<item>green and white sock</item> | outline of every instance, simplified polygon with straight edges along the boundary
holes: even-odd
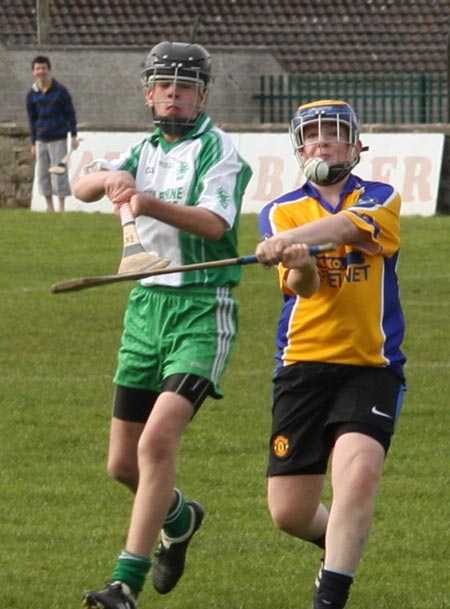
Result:
[[[117,560],[116,567],[112,577],[112,581],[121,581],[128,585],[134,597],[137,599],[144,586],[146,578],[152,564],[151,559],[134,554],[126,550],[123,550]]]
[[[166,517],[163,524],[164,535],[171,539],[177,539],[184,536],[190,529],[192,518],[192,512],[183,495],[179,489],[175,488],[173,489],[177,496],[177,501]]]

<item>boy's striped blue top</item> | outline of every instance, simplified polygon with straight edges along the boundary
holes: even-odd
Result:
[[[41,91],[35,83],[29,91],[26,98],[26,105],[30,126],[30,131],[31,139],[34,144],[36,140],[47,141],[53,141],[67,138],[69,131],[73,137],[77,135],[77,124],[75,111],[70,94],[67,88],[56,80],[53,79],[50,87],[45,92]]]

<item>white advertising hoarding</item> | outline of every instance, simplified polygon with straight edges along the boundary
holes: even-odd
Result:
[[[403,202],[402,215],[432,216],[436,209],[444,141],[444,134],[418,134],[368,133],[361,136],[362,143],[370,149],[363,153],[359,164],[353,172],[364,179],[390,183],[401,193]],[[284,193],[299,187],[304,179],[293,153],[288,132],[282,133],[231,133],[241,157],[248,161],[253,170],[253,176],[248,186],[243,205],[243,213],[258,213],[265,204]],[[69,172],[71,184],[77,179],[84,166],[96,158],[114,158],[147,134],[132,132],[84,132],[79,134],[83,141],[70,158]],[[112,213],[112,204],[105,198],[95,203],[85,204],[71,196],[66,198],[66,210]],[[35,211],[45,211],[45,200],[38,193],[36,179],[33,186],[31,209]]]

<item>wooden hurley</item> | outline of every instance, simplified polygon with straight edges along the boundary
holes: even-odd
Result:
[[[49,172],[56,175],[60,175],[66,173],[68,168],[68,163],[72,153],[74,149],[72,147],[69,151],[62,159],[58,164],[49,168]],[[83,138],[79,138],[78,141],[81,142]]]
[[[130,206],[127,202],[120,206],[120,213],[123,235],[123,249],[122,256],[118,271],[119,275],[139,272],[154,269],[164,268],[170,264],[170,260],[150,254],[145,250],[140,241],[136,228],[135,220]]]
[[[60,175],[63,174],[67,172],[67,167],[72,151],[73,150],[70,150],[57,165],[54,166],[49,168],[49,172],[56,175]]]
[[[258,263],[258,258],[254,255],[248,255],[239,257],[178,266],[166,268],[153,268],[148,271],[130,272],[94,277],[72,279],[54,284],[50,290],[54,293],[58,293],[83,290],[88,288],[126,281],[142,279],[149,277],[167,274],[176,273],[235,265],[245,265]],[[311,255],[315,255],[336,250],[337,246],[334,242],[321,245],[313,246],[309,247]]]

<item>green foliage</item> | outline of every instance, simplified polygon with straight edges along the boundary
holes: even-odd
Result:
[[[84,588],[101,586],[110,577],[117,553],[123,548],[132,497],[105,472],[115,362],[125,305],[131,284],[121,284],[75,293],[52,295],[50,285],[62,279],[115,272],[120,259],[121,237],[117,217],[98,214],[44,214],[6,210],[1,212],[0,353],[2,415],[0,421],[0,464],[1,468],[0,537],[3,558],[0,580],[4,606],[10,609],[78,607]],[[141,598],[140,607],[179,609],[309,609],[320,551],[277,531],[270,521],[264,498],[275,331],[280,302],[275,272],[256,265],[245,267],[243,282],[237,293],[241,304],[240,338],[224,382],[226,399],[206,402],[184,437],[180,451],[178,483],[188,496],[203,501],[208,511],[203,529],[193,543],[185,578],[173,593],[161,598],[148,585]],[[387,463],[377,506],[374,528],[348,606],[383,609],[449,609],[450,597],[445,568],[449,529],[448,445],[450,378],[450,281],[448,259],[449,216],[428,218],[403,218],[403,250],[398,270],[408,327],[405,345],[409,390],[398,430]],[[252,254],[258,239],[255,215],[242,218],[240,254]]]

